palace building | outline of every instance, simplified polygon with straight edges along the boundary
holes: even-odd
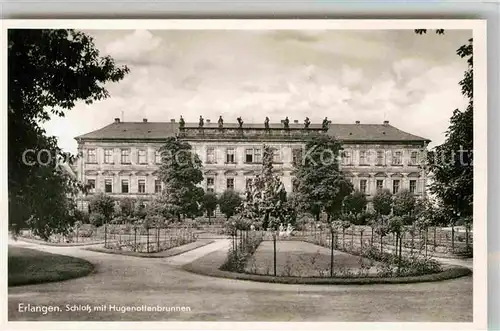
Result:
[[[219,194],[230,188],[242,194],[260,167],[264,144],[274,148],[274,169],[281,178],[287,191],[294,192],[293,175],[294,165],[302,154],[305,140],[312,135],[331,135],[342,142],[344,148],[341,165],[341,169],[354,185],[355,189],[364,192],[370,200],[378,189],[388,189],[394,193],[406,188],[419,197],[426,193],[426,174],[422,166],[429,140],[400,130],[385,121],[381,124],[363,124],[358,121],[352,124],[310,124],[307,128],[296,120],[290,123],[248,124],[224,123],[223,128],[207,119],[201,128],[198,123],[160,122],[123,122],[116,118],[114,122],[100,129],[77,137],[79,157],[75,169],[79,180],[92,186],[90,194],[79,200],[83,205],[96,192],[104,192],[118,199],[128,197],[148,199],[162,190],[162,184],[158,176],[158,169],[161,158],[159,150],[166,138],[174,136],[189,142],[202,161],[204,174],[203,189]]]

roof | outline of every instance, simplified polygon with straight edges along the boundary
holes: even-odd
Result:
[[[100,129],[79,136],[74,139],[91,140],[122,140],[126,139],[145,140],[159,140],[174,136],[179,132],[179,122],[115,122]],[[402,131],[391,125],[387,124],[340,124],[330,123],[328,133],[340,140],[349,141],[421,141],[429,142],[431,140]],[[264,124],[250,123],[244,123],[242,128],[253,129],[264,129]],[[214,129],[218,128],[218,123],[205,123],[204,129]],[[304,124],[289,123],[289,129],[302,129]],[[224,123],[224,128],[230,129],[239,127],[238,123]],[[282,129],[283,125],[280,123],[269,123],[270,129]],[[185,123],[186,129],[194,128],[198,128],[198,123]],[[310,129],[321,129],[321,124],[311,124]]]

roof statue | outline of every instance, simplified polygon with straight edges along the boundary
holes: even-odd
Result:
[[[310,124],[311,123],[309,118],[307,116],[304,121],[304,128],[307,129],[309,128]]]
[[[200,115],[199,122],[199,126],[201,129],[204,125],[204,120],[202,116]]]

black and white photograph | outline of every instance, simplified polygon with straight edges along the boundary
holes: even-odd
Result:
[[[482,308],[485,304],[486,236],[486,173],[485,28],[481,21],[428,20],[339,22],[326,20],[298,21],[221,20],[144,22],[86,21],[58,24],[57,20],[34,24],[24,21],[5,25],[6,98],[7,182],[5,207],[8,211],[7,273],[8,321],[121,322],[317,322],[343,323],[428,322],[467,327],[483,321]]]

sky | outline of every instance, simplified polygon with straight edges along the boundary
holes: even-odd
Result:
[[[80,102],[62,118],[54,118],[44,124],[48,134],[58,137],[60,148],[76,153],[77,144],[74,137],[100,128],[111,123],[117,117],[127,121],[168,121],[181,115],[189,122],[197,122],[200,115],[215,122],[221,114],[226,122],[235,122],[240,115],[246,123],[262,123],[267,115],[272,122],[278,122],[287,116],[302,123],[306,116],[319,124],[326,115],[333,123],[382,123],[387,120],[398,129],[433,140],[430,146],[442,143],[454,108],[464,109],[468,101],[461,95],[458,83],[466,69],[466,61],[455,54],[456,50],[472,36],[471,30],[447,30],[444,35],[428,34],[418,35],[412,30],[266,30],[91,30],[85,32],[92,36],[100,54],[112,56],[119,65],[127,65],[131,71],[121,82],[106,84],[111,97],[88,106]]]

